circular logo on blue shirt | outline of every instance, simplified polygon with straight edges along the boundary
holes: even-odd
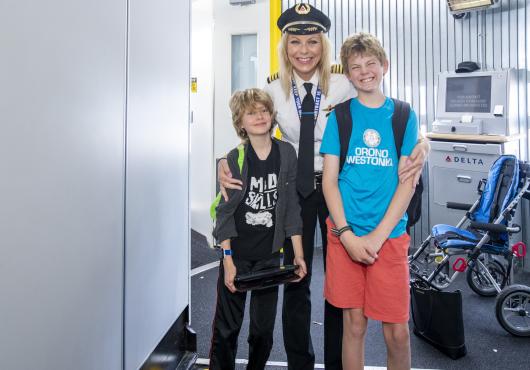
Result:
[[[381,137],[377,130],[372,129],[368,129],[364,131],[363,136],[363,140],[365,144],[369,147],[376,147],[380,144],[381,140]]]

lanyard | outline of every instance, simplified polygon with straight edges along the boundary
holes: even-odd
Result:
[[[308,113],[302,112],[302,107],[301,100],[299,94],[298,89],[294,80],[293,78],[292,81],[292,89],[295,102],[299,117],[301,120],[302,114],[302,113],[306,114]],[[320,104],[321,100],[321,90],[319,86],[317,86],[317,89],[315,99],[314,118],[316,123],[317,116],[318,118]]]

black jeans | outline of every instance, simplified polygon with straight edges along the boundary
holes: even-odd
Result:
[[[217,304],[212,328],[213,332],[210,353],[210,370],[233,370],[235,366],[238,338],[244,315],[247,292],[241,292],[231,293],[224,284],[224,269],[221,261],[217,286]],[[273,333],[276,314],[278,295],[278,286],[265,289],[251,291],[250,308],[250,324],[248,341],[249,345],[249,360],[247,370],[260,370],[264,369],[273,345]],[[280,261],[279,252],[267,260],[254,261],[240,260],[234,259],[238,274],[261,270],[265,268],[279,265]]]
[[[299,283],[286,284],[284,288],[284,298],[282,312],[283,331],[284,343],[288,361],[288,370],[299,370],[314,369],[315,357],[310,335],[311,321],[311,308],[310,287],[316,223],[318,219],[322,236],[324,259],[324,269],[325,265],[327,246],[327,229],[326,220],[329,214],[322,191],[321,184],[317,183],[316,190],[308,197],[300,200],[303,224],[303,244],[304,256],[308,272],[307,276]],[[324,361],[326,370],[342,370],[342,310],[333,306],[326,301],[324,315]],[[293,247],[289,243],[285,250],[285,264],[291,264],[294,257]]]

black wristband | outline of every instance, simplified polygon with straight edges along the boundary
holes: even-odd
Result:
[[[339,229],[335,228],[331,228],[331,232],[336,236],[339,237],[345,232],[349,230],[350,231],[352,231],[352,228],[348,225]]]

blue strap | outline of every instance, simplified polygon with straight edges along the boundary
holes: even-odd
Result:
[[[319,109],[321,101],[321,97],[322,93],[320,88],[318,85],[317,88],[315,99],[315,106],[314,111],[313,113],[309,112],[302,112],[302,106],[300,96],[295,82],[293,78],[292,81],[292,89],[298,114],[300,119],[301,119],[302,115],[310,114],[314,114],[315,123],[319,113]]]

